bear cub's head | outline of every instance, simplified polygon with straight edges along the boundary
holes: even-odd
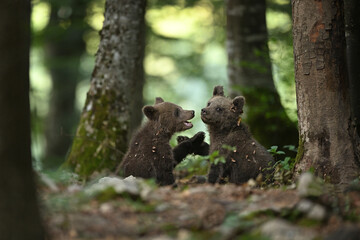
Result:
[[[158,97],[157,96],[156,101],[154,106],[147,106],[143,107],[143,112],[148,119],[156,124],[156,126],[162,129],[171,134],[189,129],[193,127],[193,124],[187,121],[194,117],[195,113],[193,110],[185,110],[181,107],[175,104],[169,102],[165,102],[162,98]]]
[[[230,99],[224,96],[223,86],[216,86],[213,91],[213,96],[208,102],[206,107],[201,110],[201,118],[204,123],[210,126],[220,127],[221,129],[234,127],[240,124],[240,116],[243,112],[243,107],[245,103],[245,98],[242,96],[238,96],[233,99]]]

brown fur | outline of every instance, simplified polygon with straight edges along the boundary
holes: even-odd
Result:
[[[169,102],[164,102],[161,98],[157,98],[154,106],[146,106],[142,109],[148,120],[144,126],[133,136],[128,151],[124,157],[121,164],[121,168],[125,177],[131,175],[144,178],[155,178],[160,185],[168,185],[174,183],[174,177],[172,172],[175,160],[174,158],[173,151],[169,143],[170,139],[174,133],[186,130],[192,127],[192,123],[186,122],[194,117],[194,111],[190,110],[184,110],[179,106]]]
[[[201,113],[201,117],[204,123],[208,126],[210,137],[210,152],[219,151],[220,156],[225,157],[227,163],[212,164],[209,172],[208,181],[211,183],[219,182],[228,177],[229,182],[240,184],[245,182],[251,178],[256,178],[261,173],[263,169],[268,167],[273,161],[272,157],[263,146],[256,141],[252,136],[247,126],[242,122],[240,117],[243,112],[243,107],[245,103],[245,98],[241,96],[236,97],[232,100],[228,98],[224,97],[223,86],[214,87],[213,96],[208,102],[207,107],[202,109]],[[236,150],[230,150],[223,148],[224,144],[236,148]]]

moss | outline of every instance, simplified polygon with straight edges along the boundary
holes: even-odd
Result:
[[[306,227],[317,227],[321,226],[322,222],[317,220],[305,218],[298,220],[298,225]]]
[[[295,165],[296,165],[300,162],[303,157],[304,153],[304,145],[303,136],[300,135],[299,138],[299,144],[296,157],[295,160]]]
[[[74,141],[70,153],[63,167],[70,167],[83,178],[88,178],[94,171],[109,170],[114,170],[119,163],[122,156],[126,149],[127,122],[120,122],[114,113],[111,112],[116,101],[115,94],[111,92],[103,93],[99,96],[95,96],[90,99],[89,95],[85,105],[86,107],[91,102],[93,106],[89,112],[84,108]]]

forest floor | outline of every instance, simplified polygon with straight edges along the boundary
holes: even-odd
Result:
[[[303,240],[312,239],[346,240],[360,239],[360,191],[359,182],[355,182],[346,192],[336,193],[331,185],[326,184],[309,174],[305,174],[300,177],[299,182],[290,186],[284,187],[261,189],[253,181],[243,185],[226,184],[222,185],[198,184],[189,182],[179,182],[177,187],[158,187],[153,182],[132,178],[124,179],[113,177],[107,177],[94,180],[84,186],[75,181],[57,182],[43,175],[42,180],[42,186],[40,190],[43,206],[43,213],[48,232],[52,239],[59,240],[84,239],[157,239],[162,240],[179,239],[183,240],[188,239],[290,239]]]

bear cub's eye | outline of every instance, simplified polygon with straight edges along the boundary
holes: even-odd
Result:
[[[221,112],[223,109],[219,107],[217,107],[216,110],[217,112]]]
[[[177,107],[174,112],[175,117],[179,117],[180,113],[180,111]]]
[[[210,102],[208,102],[207,105],[208,108],[210,106]]]

